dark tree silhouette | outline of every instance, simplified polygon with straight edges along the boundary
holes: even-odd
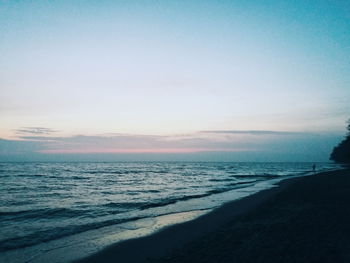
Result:
[[[347,134],[345,138],[340,144],[335,147],[334,148],[331,154],[330,159],[338,163],[350,163],[350,118],[348,121],[347,130]]]

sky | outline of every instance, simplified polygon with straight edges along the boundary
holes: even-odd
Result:
[[[194,1],[132,1],[10,1],[0,0],[0,161],[45,160],[160,160],[270,161],[326,161],[331,150],[345,135],[345,123],[350,113],[350,3],[346,1],[308,1],[300,0]]]

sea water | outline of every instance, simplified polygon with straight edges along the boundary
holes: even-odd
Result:
[[[113,163],[0,163],[0,258],[9,262],[45,262],[42,255],[49,251],[54,251],[64,247],[74,246],[79,240],[95,238],[94,244],[84,252],[70,256],[68,252],[63,253],[67,255],[61,258],[57,257],[57,262],[65,262],[101,248],[114,242],[149,233],[167,225],[192,219],[228,201],[240,198],[270,187],[277,181],[288,177],[312,174],[312,163],[227,163],[189,162],[117,162]],[[340,168],[336,165],[329,163],[317,163],[317,171],[325,171]],[[121,229],[134,231],[123,231]]]

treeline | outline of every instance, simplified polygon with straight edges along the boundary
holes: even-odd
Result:
[[[347,134],[345,138],[340,144],[335,147],[334,148],[330,156],[330,160],[332,160],[338,163],[350,163],[350,118],[348,121],[347,130]]]

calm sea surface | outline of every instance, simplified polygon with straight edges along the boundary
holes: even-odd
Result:
[[[214,202],[207,202],[208,198],[229,191],[250,187],[259,182],[299,175],[306,175],[311,172],[312,163],[208,163],[162,162],[158,163],[142,162],[128,163],[0,163],[0,253],[11,250],[36,245],[41,243],[90,230],[143,218],[147,218],[171,213],[212,208],[218,204]],[[337,168],[337,166],[329,163],[317,163],[317,171],[323,171]]]

